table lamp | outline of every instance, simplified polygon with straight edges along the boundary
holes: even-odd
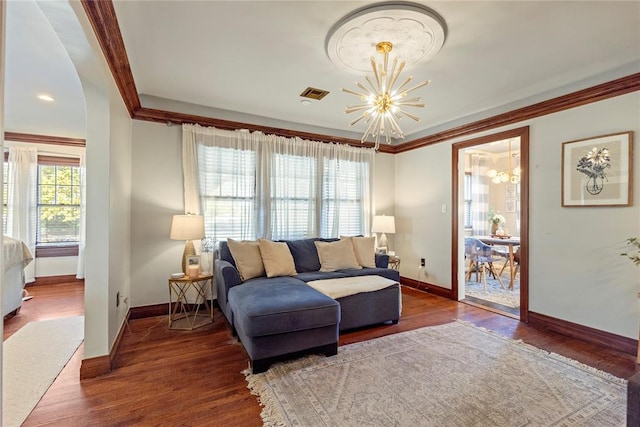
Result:
[[[175,240],[186,240],[185,246],[182,259],[182,269],[185,274],[187,274],[186,258],[189,256],[195,256],[196,254],[192,240],[198,240],[204,238],[205,234],[204,223],[204,217],[201,215],[173,215],[172,224],[170,234],[170,239]]]
[[[382,233],[379,239],[378,248],[387,248],[388,244],[386,234],[384,233],[395,233],[395,221],[394,216],[378,215],[373,217],[371,232],[376,233]]]

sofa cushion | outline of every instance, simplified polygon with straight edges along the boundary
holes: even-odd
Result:
[[[400,281],[400,276],[398,271],[393,269],[385,268],[379,268],[363,268],[359,270],[350,269],[337,271],[336,273],[341,273],[351,277],[356,276],[375,275],[383,277],[398,282]]]
[[[293,276],[297,274],[295,267],[293,258],[287,244],[283,242],[275,242],[264,239],[258,239],[258,243],[262,260],[267,277],[288,276]]]
[[[317,250],[314,242],[319,239],[310,238],[312,239],[292,240],[284,240],[283,242],[287,244],[294,260],[295,268],[298,273],[311,272],[320,270],[320,263]]]
[[[358,269],[362,268],[359,264],[356,258],[351,241],[346,239],[331,242],[317,241],[313,243],[316,245],[321,266],[319,271],[326,272],[344,269]]]
[[[232,309],[236,328],[248,336],[255,337],[312,329],[333,325],[338,325],[340,320],[340,311],[339,304],[334,300],[308,286],[302,281],[289,277],[269,278],[254,279],[231,289],[229,293],[229,303]]]
[[[244,281],[256,277],[264,276],[265,274],[264,266],[257,241],[237,241],[230,238],[227,240],[230,251],[232,255],[241,278]]]
[[[300,273],[294,277],[305,282],[305,283],[310,281],[317,280],[332,279],[336,278],[349,277],[349,272],[354,271],[361,271],[359,270],[347,270],[346,269],[347,273],[343,272],[320,272],[320,271]]]
[[[359,265],[362,267],[367,267],[371,268],[375,267],[375,237],[367,237],[355,236],[353,237],[345,237],[345,239],[350,239],[352,243],[354,252]]]

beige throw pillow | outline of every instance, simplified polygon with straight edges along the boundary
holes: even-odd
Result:
[[[375,260],[375,237],[350,237],[353,247],[356,258],[360,266],[365,267],[374,268],[376,267]]]
[[[297,275],[293,258],[287,244],[283,242],[275,242],[264,239],[258,239],[259,248],[267,277],[288,276],[292,276]]]
[[[354,252],[352,242],[348,239],[331,242],[315,241],[321,267],[320,271],[325,272],[334,271],[344,269],[361,269]]]
[[[257,241],[237,241],[229,238],[227,240],[230,251],[240,275],[241,280],[245,281],[252,278],[264,276],[265,275],[265,271],[258,243]]]

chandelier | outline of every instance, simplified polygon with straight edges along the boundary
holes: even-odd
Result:
[[[511,148],[511,139],[508,142],[508,166],[507,171],[501,171],[499,172],[495,169],[491,169],[487,172],[487,176],[491,178],[492,183],[496,184],[509,182],[513,184],[520,183],[521,169],[519,165],[512,169],[511,166],[511,160],[517,156],[517,154],[512,155]]]
[[[397,121],[403,117],[407,117],[417,122],[420,118],[402,109],[406,107],[415,107],[422,108],[426,105],[421,102],[420,97],[408,98],[408,94],[428,84],[429,80],[424,81],[408,88],[413,79],[413,75],[408,77],[395,89],[398,79],[405,66],[405,61],[398,63],[398,59],[394,58],[389,72],[389,54],[393,47],[392,42],[383,41],[376,44],[376,51],[384,56],[381,63],[377,64],[375,58],[371,56],[371,66],[374,76],[374,82],[369,76],[365,76],[368,86],[355,82],[360,91],[342,88],[342,91],[359,97],[363,103],[347,106],[345,113],[361,112],[360,116],[351,122],[350,127],[362,120],[368,125],[361,140],[363,144],[371,134],[375,143],[375,151],[379,148],[381,137],[384,137],[385,144],[391,144],[391,137],[404,138],[404,134]]]

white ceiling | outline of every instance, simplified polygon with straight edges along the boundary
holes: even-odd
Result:
[[[344,115],[345,106],[354,102],[354,96],[340,92],[341,87],[355,89],[355,81],[364,81],[364,75],[350,74],[330,61],[325,50],[325,39],[334,23],[360,7],[378,2],[318,1],[158,1],[121,0],[114,3],[138,92],[142,95],[143,107],[148,100],[177,109],[185,106],[162,99],[214,108],[216,116],[259,124],[273,120],[289,122],[292,129],[324,128],[324,133],[358,138],[364,129],[362,123],[350,129],[347,124],[356,117]],[[407,70],[417,81],[429,79],[432,84],[415,92],[427,103],[426,109],[411,109],[422,118],[419,123],[400,122],[408,140],[460,122],[505,111],[640,71],[640,1],[534,1],[446,1],[422,3],[441,15],[447,26],[447,37],[441,51],[429,61]],[[78,108],[81,89],[70,62],[41,14],[25,15],[36,2],[9,0],[7,29],[6,130],[76,137],[84,130],[84,108]],[[331,92],[322,100],[303,107],[299,95],[308,85]],[[44,106],[33,95],[41,91],[52,93],[58,102]]]

